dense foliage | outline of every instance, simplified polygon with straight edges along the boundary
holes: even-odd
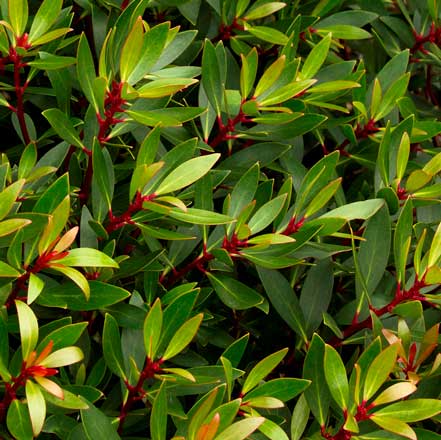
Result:
[[[0,437],[4,439],[185,439],[189,440],[294,439],[360,440],[401,439],[440,440],[441,403],[439,332],[441,296],[441,123],[437,121],[441,96],[441,2],[437,0],[321,0],[278,2],[263,0],[0,0],[0,123],[3,135],[0,168]]]

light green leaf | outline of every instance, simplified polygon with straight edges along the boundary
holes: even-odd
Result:
[[[285,348],[274,353],[268,356],[257,363],[252,369],[249,373],[243,385],[242,390],[242,395],[244,395],[258,385],[260,381],[264,379],[282,360],[286,355],[289,349]]]
[[[9,186],[0,193],[0,220],[6,217],[12,208],[18,197],[25,183],[25,179],[20,179]]]
[[[43,289],[45,284],[43,280],[33,273],[31,273],[29,279],[28,290],[27,301],[28,305],[32,303],[39,295]]]
[[[303,65],[301,72],[301,79],[309,79],[314,77],[321,67],[325,61],[328,54],[331,41],[331,34],[329,34],[321,40],[309,53]]]
[[[256,87],[254,94],[254,98],[258,97],[271,87],[279,77],[285,67],[286,61],[286,56],[281,56],[268,67],[262,75],[259,80]]]
[[[167,424],[167,406],[166,381],[163,381],[159,390],[153,402],[150,420],[150,432],[152,440],[166,440]]]
[[[21,301],[16,300],[15,302],[17,310],[20,331],[21,347],[23,360],[27,360],[32,351],[35,349],[38,340],[39,332],[38,324],[37,319],[31,308],[28,305]]]
[[[162,358],[164,360],[170,359],[180,353],[192,340],[196,334],[201,322],[204,314],[200,313],[187,321],[181,326],[171,340]]]
[[[44,0],[41,4],[33,20],[29,33],[29,42],[31,43],[35,40],[44,35],[50,28],[57,18],[61,10],[63,2],[62,0]]]
[[[372,403],[376,406],[381,405],[395,401],[406,397],[417,390],[417,387],[413,383],[409,382],[399,382],[387,388],[383,391],[380,394]]]
[[[74,346],[70,346],[58,350],[48,355],[48,356],[39,364],[48,368],[54,368],[73,364],[82,360],[84,356],[80,348]]]
[[[120,266],[114,260],[102,252],[96,249],[88,248],[76,248],[68,251],[68,255],[62,259],[56,260],[58,264],[61,264],[66,266],[81,267],[110,267],[117,268]]]
[[[248,436],[259,428],[266,419],[262,417],[248,417],[243,420],[241,420],[231,425],[214,438],[217,440],[243,440],[249,437]]]
[[[32,221],[28,219],[24,219],[16,218],[14,219],[10,219],[0,222],[0,237],[2,237],[10,234],[19,230],[32,223]]]
[[[8,0],[9,20],[13,30],[16,37],[21,37],[25,30],[28,19],[28,0]]]
[[[214,165],[221,155],[217,153],[216,154],[206,155],[191,159],[181,164],[166,177],[155,191],[155,195],[159,195],[172,192],[183,188],[193,183],[205,175]]]
[[[39,435],[43,427],[46,416],[46,405],[45,400],[41,391],[39,387],[30,380],[27,380],[25,388],[27,403],[32,426],[33,433],[36,438]]]
[[[332,346],[326,344],[325,348],[324,367],[325,378],[332,396],[338,405],[343,411],[347,411],[349,396],[349,385],[344,364],[340,356]]]
[[[437,399],[421,398],[417,399],[412,399],[398,402],[390,405],[375,412],[375,416],[382,417],[390,417],[405,422],[416,422],[433,417],[441,413],[441,401]]]
[[[57,134],[64,140],[68,143],[76,146],[82,149],[85,148],[79,136],[72,123],[66,114],[57,108],[52,108],[42,112],[42,114],[48,121]]]
[[[388,417],[384,417],[378,416],[374,414],[370,419],[371,420],[385,430],[391,432],[395,433],[399,435],[407,438],[411,440],[417,440],[416,434],[411,427],[407,424],[401,421],[394,418]]]
[[[370,365],[366,375],[365,383],[364,385],[363,400],[368,401],[388,378],[395,365],[398,349],[398,344],[394,344],[389,346],[376,357]]]
[[[148,359],[153,360],[155,357],[157,349],[158,348],[162,330],[162,326],[163,316],[161,302],[159,298],[158,298],[153,305],[146,317],[144,324],[143,330],[144,344],[146,352]]]
[[[137,89],[139,99],[140,98],[158,98],[162,97],[169,96],[185,88],[198,82],[198,80],[189,78],[163,78],[165,79],[160,79],[149,82]]]
[[[248,21],[266,17],[278,11],[286,6],[286,3],[280,2],[268,2],[257,6],[253,5],[247,12],[243,18]]]
[[[133,25],[126,39],[121,51],[120,60],[120,77],[122,82],[126,82],[132,72],[139,62],[143,47],[144,27],[142,18],[140,15]]]

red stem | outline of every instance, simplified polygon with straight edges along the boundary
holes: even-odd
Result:
[[[22,56],[18,55],[14,47],[11,47],[9,53],[9,60],[13,63],[14,67],[14,74],[13,72],[15,92],[17,100],[16,107],[11,109],[16,113],[23,139],[26,145],[31,142],[30,136],[26,125],[24,107],[24,93],[29,83],[25,82],[22,87],[21,80],[20,70],[27,65],[22,62]],[[17,45],[19,43],[17,40]]]
[[[386,305],[379,309],[371,307],[376,316],[380,317],[388,313],[392,313],[394,308],[398,305],[406,301],[412,300],[425,301],[427,299],[420,293],[420,289],[427,286],[424,280],[424,275],[421,281],[417,279],[409,290],[401,290],[400,282],[397,285],[395,295],[393,299]],[[363,329],[372,329],[372,320],[370,316],[362,321],[358,321],[358,315],[355,315],[352,323],[343,332],[343,337],[339,338],[335,336],[328,343],[335,347],[340,346],[345,339]]]
[[[58,252],[53,251],[51,252],[47,252],[40,255],[33,266],[25,268],[26,272],[19,277],[16,281],[15,287],[11,291],[5,304],[6,308],[10,308],[13,304],[14,300],[18,298],[18,294],[22,291],[27,291],[27,283],[29,279],[31,274],[35,274],[43,270],[49,266],[50,262],[61,259],[68,255],[68,251]]]
[[[250,122],[249,118],[244,113],[241,108],[238,114],[233,118],[228,118],[226,124],[223,123],[222,118],[218,115],[217,121],[219,129],[219,132],[211,142],[208,142],[208,139],[204,140],[213,148],[215,148],[221,143],[228,140],[237,138],[237,135],[233,134],[235,130],[235,126],[240,123],[245,123]]]
[[[161,366],[164,360],[160,359],[153,361],[147,357],[145,365],[143,369],[140,374],[139,378],[135,386],[132,386],[126,382],[126,386],[129,392],[126,400],[124,404],[122,405],[119,416],[119,420],[118,433],[121,434],[125,420],[130,410],[135,402],[142,399],[145,395],[145,391],[143,390],[143,386],[146,380],[153,378],[157,374],[162,372]]]
[[[366,124],[367,125],[362,126],[358,123],[354,130],[355,138],[359,141],[365,139],[371,135],[379,131],[379,129],[376,125],[376,122],[371,118]],[[345,139],[340,145],[335,148],[344,156],[351,156],[344,150],[350,143],[350,139]],[[324,153],[327,154],[326,146],[325,148],[323,145],[322,148],[324,147]]]
[[[207,272],[206,271],[205,266],[210,260],[214,259],[214,256],[206,251],[205,243],[203,253],[185,266],[179,270],[173,269],[171,276],[166,279],[165,274],[161,275],[160,279],[159,281],[166,287],[171,287],[193,270],[197,269],[203,273]]]
[[[58,370],[52,368],[48,368],[38,365],[26,366],[26,360],[24,360],[21,367],[20,374],[16,377],[11,377],[11,383],[5,383],[5,390],[3,398],[0,404],[0,423],[4,422],[9,407],[12,402],[17,398],[16,395],[17,391],[22,387],[25,386],[26,382],[30,377],[37,376],[52,376],[58,373]]]
[[[119,229],[128,224],[134,224],[132,216],[138,212],[144,209],[143,204],[144,202],[153,200],[156,196],[154,193],[144,196],[138,191],[135,196],[134,201],[129,205],[127,210],[122,214],[118,216],[114,216],[111,209],[109,212],[109,222],[105,228],[108,234]]]

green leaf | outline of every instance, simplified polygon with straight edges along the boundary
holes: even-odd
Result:
[[[437,264],[441,256],[441,224],[439,224],[437,228],[433,237],[431,246],[430,247],[427,265],[429,267],[433,266]]]
[[[312,267],[308,271],[301,292],[299,303],[306,322],[308,336],[312,336],[313,332],[319,327],[323,319],[323,314],[327,312],[332,296],[334,285],[334,280],[333,265],[329,257],[319,261]]]
[[[31,224],[32,222],[31,220],[25,219],[16,218],[14,219],[10,219],[0,222],[0,237],[6,236]]]
[[[98,409],[91,403],[87,402],[89,406],[88,409],[81,409],[81,413],[82,425],[88,440],[95,440],[100,438],[104,438],[107,440],[119,440],[120,438],[110,420],[102,411]]]
[[[106,149],[102,147],[96,138],[94,138],[92,153],[92,158],[88,158],[92,161],[94,182],[96,182],[100,193],[105,200],[107,208],[110,209],[113,195],[113,177],[112,179],[113,169],[110,169],[109,165],[113,166],[111,160],[106,160],[106,156],[110,156],[109,155]]]
[[[341,218],[347,221],[358,219],[367,219],[374,215],[385,203],[384,199],[371,199],[363,201],[350,203],[339,207],[332,210],[321,216],[320,218]]]
[[[304,394],[311,411],[321,426],[325,425],[329,408],[331,396],[327,387],[322,386],[326,381],[324,370],[325,345],[322,339],[316,334],[314,334],[309,347],[303,366],[303,378],[311,381],[311,385],[306,389]]]
[[[371,363],[367,372],[364,387],[363,396],[363,400],[368,401],[388,378],[395,365],[398,352],[398,344],[394,344],[389,346],[378,355]]]
[[[250,8],[244,16],[243,19],[248,21],[266,17],[278,11],[286,6],[286,3],[280,2],[269,2],[258,6],[254,5]]]
[[[85,34],[83,33],[80,38],[78,46],[77,57],[77,77],[80,84],[81,88],[87,99],[93,106],[96,112],[98,112],[101,104],[97,102],[94,90],[94,82],[96,75],[92,54]]]
[[[75,64],[77,59],[73,57],[63,56],[59,56],[53,55],[49,53],[43,52],[39,52],[41,59],[34,60],[27,63],[29,65],[35,68],[43,70],[55,70],[64,68]]]
[[[287,347],[274,353],[268,356],[257,363],[252,369],[248,375],[246,379],[242,388],[242,394],[244,395],[258,385],[260,381],[266,377],[282,360],[288,352]]]
[[[331,33],[333,37],[337,39],[354,40],[368,39],[372,37],[370,33],[365,30],[355,26],[343,24],[337,24],[339,25],[334,25],[322,27],[318,28],[318,33],[323,34]]]
[[[102,252],[98,250],[90,248],[76,248],[68,251],[68,255],[61,259],[57,260],[57,263],[67,266],[80,267],[109,267],[118,268],[119,266],[114,260]]]
[[[391,241],[391,230],[390,217],[387,209],[384,205],[376,214],[369,219],[365,230],[363,234],[364,241],[360,243],[358,258],[359,267],[367,290],[367,294],[371,295],[375,290],[384,275],[389,258]],[[356,280],[357,290],[361,288],[358,278]]]
[[[129,84],[136,84],[150,72],[159,59],[164,50],[170,31],[170,22],[165,22],[157,25],[150,29],[144,34],[142,52],[138,60],[138,63],[129,76],[127,80]],[[159,72],[155,72],[156,77]]]
[[[37,149],[35,143],[29,143],[24,150],[20,158],[18,174],[18,179],[22,179],[27,177],[35,165],[37,161]]]
[[[222,102],[223,100],[224,86],[222,82],[219,62],[216,53],[216,49],[208,38],[205,42],[202,57],[202,78],[201,82],[209,102],[211,104],[217,115],[220,115]]]
[[[66,114],[57,108],[53,108],[43,111],[42,114],[48,121],[57,134],[64,140],[68,143],[76,146],[82,149],[85,148],[79,136],[72,123]]]
[[[39,352],[51,342],[52,344],[52,350],[57,350],[66,346],[72,345],[76,343],[87,326],[88,322],[77,322],[79,323],[69,324],[64,326],[56,329],[47,334],[39,343],[36,351]]]
[[[397,158],[397,174],[396,172],[398,182],[400,182],[403,177],[405,173],[409,157],[410,149],[410,141],[409,136],[407,132],[405,132],[402,137],[398,151]]]
[[[106,313],[105,317],[102,340],[104,358],[107,366],[113,373],[124,380],[128,379],[125,373],[124,362],[121,346],[121,340],[118,325],[115,319],[112,315]]]
[[[53,263],[49,265],[51,269],[59,272],[74,282],[81,290],[84,295],[85,299],[88,300],[90,296],[90,287],[87,278],[79,271],[70,267],[66,266],[57,263]]]
[[[276,379],[273,379],[258,386],[246,394],[246,400],[258,397],[271,396],[284,402],[292,399],[302,392],[310,385],[310,381],[296,378],[280,378]]]
[[[278,30],[274,28],[266,26],[252,26],[247,23],[244,29],[254,36],[264,41],[277,45],[284,45],[288,43],[288,38],[285,34]]]
[[[23,360],[27,360],[32,351],[34,350],[37,344],[39,332],[37,319],[31,308],[23,302],[16,300],[15,302],[17,310],[18,319],[19,323],[21,344],[22,356]]]
[[[138,17],[131,29],[122,48],[120,58],[120,77],[122,82],[126,82],[138,63],[142,52],[144,33],[144,27],[142,17]]]
[[[242,283],[228,276],[218,274],[214,275],[208,271],[207,274],[209,280],[222,302],[229,307],[235,310],[240,310],[247,309],[258,306],[258,305],[263,303],[264,299],[259,293]]]
[[[44,422],[46,417],[46,405],[45,400],[41,391],[39,387],[30,380],[27,380],[25,388],[27,403],[32,426],[33,433],[36,438],[39,435],[43,427]]]
[[[409,382],[399,382],[387,388],[374,400],[373,404],[376,406],[381,405],[395,401],[406,397],[417,390],[417,387],[413,383]]]
[[[84,356],[80,348],[73,346],[65,347],[51,353],[42,361],[41,361],[40,365],[50,368],[59,367],[73,364],[82,360]]]
[[[163,381],[155,398],[153,403],[151,415],[150,420],[150,434],[152,440],[166,440],[167,424],[167,400],[166,387],[165,385],[166,381]]]
[[[309,406],[303,393],[298,400],[295,406],[292,414],[291,423],[291,440],[300,440],[308,422],[310,411]]]
[[[314,77],[321,67],[325,61],[328,54],[331,41],[331,34],[329,34],[321,40],[309,53],[307,57],[304,62],[301,72],[301,79],[309,79]]]
[[[332,346],[325,345],[324,368],[325,377],[332,396],[338,405],[343,411],[347,411],[349,396],[349,387],[344,364],[340,356]]]
[[[36,300],[36,299],[40,294],[43,289],[45,284],[43,280],[33,273],[31,273],[29,279],[28,288],[27,303],[30,304]]]
[[[388,417],[384,417],[378,416],[374,414],[370,418],[372,421],[387,431],[389,431],[412,440],[417,440],[416,434],[411,427],[407,424],[401,421],[394,418]]]
[[[16,440],[30,440],[34,439],[33,432],[28,410],[26,405],[22,403],[17,398],[11,402],[7,414],[6,422],[9,432],[13,435]]]
[[[253,48],[246,56],[241,53],[242,66],[240,74],[240,87],[242,99],[246,99],[249,95],[251,91],[255,81],[257,71],[258,63],[258,56],[256,48]]]
[[[433,417],[441,413],[441,401],[436,399],[420,398],[418,399],[412,399],[394,403],[375,412],[375,416],[384,417],[388,417],[405,422],[415,422]]]
[[[394,252],[394,257],[397,274],[397,278],[404,286],[405,278],[406,264],[412,232],[413,216],[413,208],[411,199],[407,199],[403,207],[397,222],[396,225],[393,244]]]
[[[322,208],[335,194],[339,188],[342,180],[342,178],[337,178],[324,187],[312,200],[306,210],[304,216],[306,218],[314,214]]]
[[[192,340],[196,334],[201,322],[204,314],[200,313],[187,321],[181,326],[171,340],[162,358],[164,360],[170,359],[180,353]]]
[[[28,19],[28,0],[8,0],[8,4],[9,20],[13,30],[16,37],[21,37],[25,30]]]
[[[180,209],[174,208],[167,210],[167,214],[174,219],[182,221],[187,223],[191,223],[201,225],[208,225],[225,224],[230,223],[234,220],[229,216],[210,211],[203,210],[195,208],[187,208],[187,211],[185,212]],[[150,209],[154,210],[154,203],[146,203],[145,206]]]
[[[286,194],[282,194],[266,203],[260,207],[249,221],[248,224],[251,234],[255,234],[261,231],[271,224],[280,212],[285,202],[286,198]]]
[[[308,339],[306,332],[306,323],[297,298],[292,288],[284,276],[279,272],[275,270],[264,269],[258,266],[257,268],[258,273],[263,285],[272,305],[287,324],[306,342]]]
[[[157,98],[169,96],[185,88],[198,82],[196,79],[186,78],[163,78],[165,79],[160,79],[149,82],[137,89],[139,99],[140,98]]]
[[[159,195],[172,192],[178,190],[191,184],[205,175],[214,165],[221,155],[217,153],[216,154],[206,155],[191,159],[181,164],[166,177],[155,191],[155,195]]]
[[[65,27],[63,28],[55,29],[51,31],[50,31],[38,38],[36,38],[32,41],[32,45],[35,46],[42,45],[50,42],[63,36],[67,33],[73,30],[72,29],[72,28]]]
[[[50,28],[57,18],[61,10],[63,2],[62,0],[44,0],[41,4],[39,8],[32,21],[32,24],[29,33],[29,42],[31,43],[39,38],[45,34]]]
[[[193,119],[202,114],[205,110],[204,108],[196,107],[167,107],[169,108],[142,111],[140,110],[127,110],[125,113],[138,122],[144,125],[151,126],[155,126],[159,125],[163,127],[168,127],[179,126],[183,123]]]
[[[0,261],[0,278],[17,278],[21,275],[19,271],[18,271],[13,267],[2,261]]]
[[[295,81],[279,88],[273,92],[267,95],[262,98],[257,98],[257,102],[261,108],[262,107],[270,106],[282,103],[291,98],[293,98],[302,93],[307,89],[311,87],[316,81],[315,79],[308,79],[306,80]]]
[[[259,428],[266,419],[262,417],[247,417],[245,419],[232,424],[217,436],[216,435],[216,440],[243,440],[249,437],[248,436]]]
[[[376,114],[372,116],[375,122],[386,116],[390,113],[396,104],[396,101],[403,96],[407,89],[408,84],[410,77],[410,73],[406,73],[396,80],[386,92],[384,95],[381,103]]]
[[[158,348],[162,330],[163,315],[162,310],[161,302],[159,298],[158,298],[153,305],[146,317],[144,324],[143,330],[144,344],[147,356],[151,360],[155,359],[156,352]]]
[[[56,286],[44,289],[35,302],[41,305],[49,307],[55,307],[79,311],[95,310],[104,308],[122,301],[126,298],[130,296],[130,292],[117,286],[97,281],[89,281],[90,291],[90,295],[89,300],[85,298],[79,287],[72,283],[66,283],[61,286]]]
[[[6,217],[11,210],[22,189],[25,182],[25,179],[20,179],[9,186],[0,193],[0,220]]]
[[[268,67],[262,75],[257,84],[254,94],[254,98],[257,98],[270,88],[277,80],[282,73],[286,63],[286,56],[281,56]]]

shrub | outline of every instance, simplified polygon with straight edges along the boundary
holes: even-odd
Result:
[[[438,439],[441,404],[439,339],[441,266],[441,167],[439,110],[441,51],[440,1],[311,1],[275,2],[264,0],[78,0],[0,1],[1,121],[4,137],[0,166],[0,436],[5,439],[105,439],[130,438],[209,440],[325,438],[329,440]]]

